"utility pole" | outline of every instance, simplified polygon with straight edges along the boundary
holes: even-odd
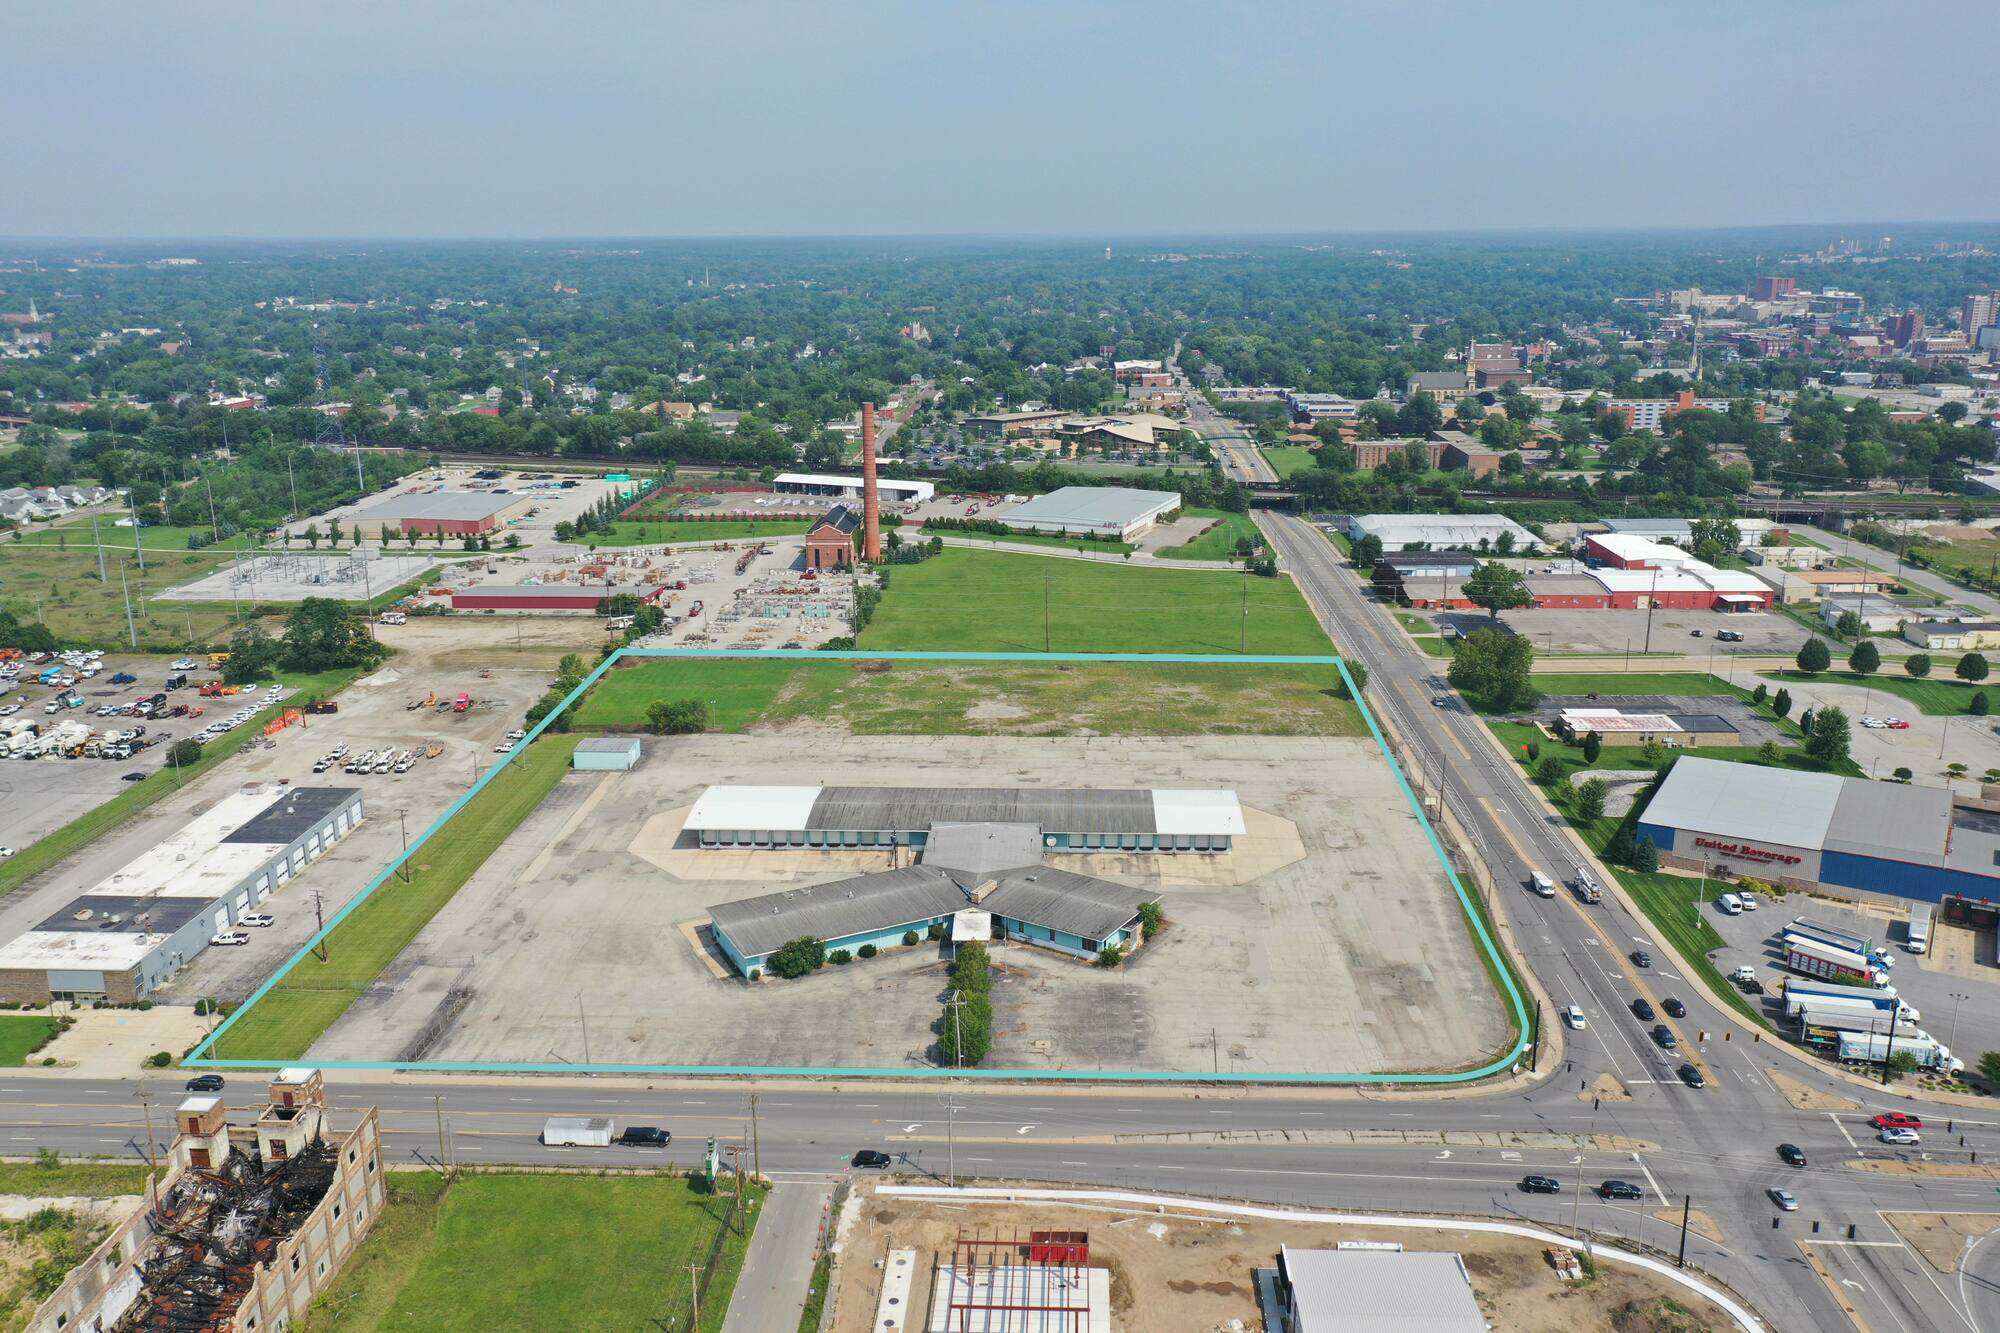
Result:
[[[753,1171],[757,1178],[762,1179],[761,1163],[760,1128],[757,1109],[757,1092],[752,1091],[749,1098],[750,1110],[753,1164]]]
[[[108,574],[102,540],[98,524],[98,514],[94,509],[91,518],[93,537],[93,543],[96,547],[101,583],[108,583]]]
[[[323,909],[323,896],[317,889],[312,892],[312,897],[316,919],[316,929],[315,936],[318,942],[314,951],[322,963],[329,961],[330,953],[326,942]]]
[[[136,499],[128,486],[128,504],[132,517],[134,530],[135,550],[140,571],[144,573],[146,568],[139,520],[136,508]]]
[[[152,1107],[150,1087],[142,1082],[139,1090],[138,1097],[144,1111],[146,1123],[146,1156],[149,1172],[149,1192],[152,1210],[158,1210],[156,1147],[156,1142],[151,1114]]]
[[[204,469],[203,474],[204,486],[211,514],[211,537],[214,542],[220,542],[219,528],[212,491],[212,487],[208,473]]]
[[[1886,1087],[1891,1081],[1894,1041],[1897,1024],[1897,1015],[1895,1010],[1891,1010],[1890,1026],[1888,1031],[1881,1080],[1881,1085]]]
[[[129,582],[124,571],[121,568],[121,586],[123,590],[124,605],[128,626],[128,634],[132,648],[136,651],[138,645],[129,590]]]
[[[698,1275],[700,1266],[696,1264],[690,1264],[691,1295],[693,1308],[693,1315],[690,1328],[698,1331],[700,1326],[700,1293]]]
[[[1657,600],[1658,569],[1656,564],[1653,570],[1648,600],[1644,652],[1650,655],[1651,634],[1653,613]]]
[[[1051,576],[1045,575],[1044,602],[1044,650],[1045,654],[1051,651],[1050,614]]]
[[[445,1147],[444,1124],[442,1114],[442,1095],[434,1095],[437,1133],[437,1153],[441,1165],[445,1162]]]
[[[1582,1234],[1580,1226],[1580,1208],[1583,1191],[1583,1166],[1584,1154],[1580,1151],[1577,1155],[1577,1181],[1573,1197],[1572,1234],[1573,1238],[1581,1238]]]
[[[1691,1206],[1691,1195],[1686,1195],[1684,1199],[1684,1205],[1680,1233],[1679,1252],[1677,1258],[1677,1268],[1684,1268],[1688,1229]]]
[[[585,1061],[586,1066],[591,1063],[588,1035],[587,1017],[584,1006],[583,994],[579,991],[578,995],[579,1015],[582,1033]]]

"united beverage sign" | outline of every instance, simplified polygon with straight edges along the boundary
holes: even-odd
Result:
[[[1774,850],[1750,844],[1698,836],[1693,840],[1696,848],[1722,855],[1764,864],[1784,865],[1788,866],[1802,864],[1803,858],[1797,854]]]

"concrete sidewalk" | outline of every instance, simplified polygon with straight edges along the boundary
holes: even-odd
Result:
[[[804,1306],[815,1260],[819,1223],[832,1190],[829,1184],[783,1183],[773,1186],[765,1201],[723,1327],[723,1333],[785,1333],[796,1328]]]

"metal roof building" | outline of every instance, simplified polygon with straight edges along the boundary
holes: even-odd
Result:
[[[772,482],[773,490],[779,493],[801,494],[858,499],[863,497],[864,479],[857,476],[787,472],[777,475]],[[936,486],[932,482],[878,478],[877,489],[881,499],[900,502],[921,503],[934,499]]]
[[[519,494],[484,491],[433,491],[392,496],[360,511],[355,515],[355,523],[365,525],[395,522],[405,531],[441,531],[459,535],[491,531],[508,511],[527,504],[530,497]]]
[[[1015,508],[997,513],[994,518],[1008,526],[1047,532],[1094,535],[1124,540],[1143,532],[1180,509],[1183,498],[1177,493],[1121,487],[1069,486],[1038,496]]]
[[[1482,541],[1494,549],[1503,534],[1510,536],[1513,550],[1525,552],[1539,548],[1541,543],[1531,532],[1504,514],[1378,514],[1344,517],[1339,524],[1352,540],[1372,535],[1380,540],[1385,553],[1398,552],[1415,545],[1435,549],[1479,549]]]
[[[362,821],[361,791],[353,788],[276,788],[260,786],[231,794],[0,950],[0,1000],[45,1003],[54,998],[108,999],[128,1003],[147,996],[205,948],[214,934],[228,928]]]
[[[1680,758],[1637,822],[1637,835],[1652,841],[1666,864],[1693,870],[1718,867],[1791,885],[1935,902],[1948,895],[2000,900],[2000,815],[1954,804],[1951,790],[1691,757]]]
[[[1235,792],[1218,789],[1106,789],[829,787],[720,785],[705,789],[682,827],[705,847],[848,846],[926,845],[934,826],[958,823],[1035,826],[1047,850],[1226,851],[1247,828]]]
[[[1487,1325],[1460,1254],[1373,1249],[1298,1249],[1283,1247],[1278,1258],[1279,1294],[1287,1319],[1283,1326],[1287,1333],[1485,1333]]]

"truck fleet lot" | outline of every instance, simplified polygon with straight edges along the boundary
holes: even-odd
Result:
[[[1155,881],[1095,865],[1087,873],[1162,888],[1170,927],[1122,968],[1108,972],[1022,945],[996,945],[996,1047],[989,1068],[1262,1072],[1455,1069],[1484,1062],[1504,1044],[1508,1026],[1458,907],[1411,811],[1370,788],[1385,776],[1370,741],[1243,738],[1178,741],[866,738],[785,735],[651,739],[639,768],[619,774],[571,773],[311,1052],[314,1059],[574,1061],[591,1058],[638,1064],[765,1067],[919,1067],[928,1064],[944,962],[935,944],[894,951],[792,982],[746,983],[723,976],[688,937],[710,904],[862,872],[863,866],[732,868],[728,879],[700,879],[672,842],[684,810],[708,783],[858,782],[908,786],[1071,785],[1092,772],[1123,786],[1231,785],[1266,820],[1273,846],[1297,839],[1243,883],[1183,883],[1170,861]]]

